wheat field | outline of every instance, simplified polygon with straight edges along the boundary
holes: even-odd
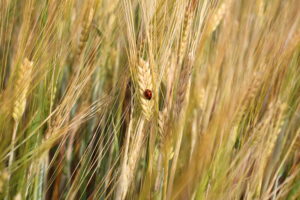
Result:
[[[96,199],[133,200],[137,199],[160,200],[300,200],[300,0],[0,0],[0,200],[92,200]]]

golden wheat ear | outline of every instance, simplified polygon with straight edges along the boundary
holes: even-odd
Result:
[[[9,154],[9,162],[8,160],[9,171],[8,182],[10,181],[10,177],[12,173],[12,165],[14,158],[15,145],[18,126],[20,120],[24,113],[26,105],[27,96],[30,84],[33,65],[33,62],[29,61],[26,57],[17,72],[17,78],[14,92],[15,92],[14,98],[15,96],[15,98],[12,116],[15,122],[14,124],[14,128],[12,136],[11,145],[11,150]],[[9,190],[9,185],[7,188],[7,193]]]
[[[178,53],[178,63],[181,64],[183,60],[187,49],[188,43],[188,39],[190,31],[192,27],[193,17],[193,10],[189,4],[186,8],[185,13],[183,25],[180,41]]]
[[[146,119],[148,120],[151,118],[153,105],[153,97],[152,99],[153,91],[152,78],[150,70],[149,63],[145,61],[142,59],[140,59],[138,64],[137,71],[137,78],[139,90],[139,98],[142,110],[142,112]]]
[[[22,116],[25,110],[26,105],[26,101],[29,87],[30,86],[31,76],[33,66],[33,62],[28,60],[26,57],[23,62],[18,71],[16,84],[15,87],[15,98],[16,98],[14,102],[13,112],[12,116],[16,122],[18,122]]]
[[[230,5],[232,1],[230,0],[225,0],[220,6],[213,14],[211,20],[209,24],[208,30],[208,34],[213,33],[221,23],[226,13],[229,9]]]
[[[82,31],[81,31],[78,45],[77,54],[78,58],[81,55],[85,46],[89,36],[90,29],[94,15],[94,10],[92,7],[89,11],[87,18],[84,21],[82,25]]]
[[[187,57],[183,64],[182,69],[179,76],[179,82],[177,91],[177,95],[175,105],[176,113],[179,114],[184,104],[188,91],[190,87],[191,75],[193,67],[194,57],[194,56],[191,52]]]

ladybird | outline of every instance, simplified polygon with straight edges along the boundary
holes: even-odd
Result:
[[[144,96],[147,100],[151,100],[152,96],[152,91],[148,89],[147,88],[144,92]]]

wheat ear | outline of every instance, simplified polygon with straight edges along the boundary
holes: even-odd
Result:
[[[278,137],[284,126],[284,124],[286,120],[287,115],[286,114],[287,105],[288,104],[284,103],[280,106],[279,111],[280,109],[280,113],[278,117],[278,122],[277,122],[275,127],[274,134],[270,135],[270,136],[267,142],[266,149],[266,157],[269,157],[273,151],[276,141]]]
[[[247,91],[241,102],[241,107],[238,109],[235,120],[235,123],[239,123],[242,119],[249,104],[255,97],[259,91],[264,80],[263,79],[263,73],[255,73],[252,80],[250,85],[248,86]]]
[[[168,111],[167,107],[166,109],[165,107],[163,110],[159,112],[158,117],[158,130],[160,138],[160,143],[159,145],[161,146],[165,139],[165,123],[167,119]]]
[[[287,118],[287,103],[282,103],[279,108],[277,108],[279,115],[274,119],[276,120],[273,134],[270,134],[267,140],[265,148],[265,152],[266,152],[264,157],[265,161],[265,166],[264,175],[261,187],[261,191],[265,192],[268,188],[271,183],[271,176],[275,162],[279,159],[278,155],[271,154],[281,145],[277,142],[280,137],[281,132],[284,130],[284,126]]]
[[[189,89],[190,85],[190,81],[193,63],[193,61],[194,59],[192,54],[189,54],[186,59],[186,60],[183,64],[183,66],[179,77],[179,81],[178,85],[176,103],[175,101],[175,106],[176,114],[179,114],[181,111],[185,101],[187,92]]]
[[[185,55],[188,42],[188,38],[192,24],[192,21],[193,13],[190,5],[189,4],[186,8],[184,19],[182,32],[180,41],[178,55],[178,63],[181,64]]]
[[[9,162],[9,166],[10,166],[13,160],[14,153],[14,149],[13,151],[17,131],[18,125],[21,118],[25,110],[28,91],[30,83],[32,70],[33,66],[33,62],[29,61],[26,57],[24,61],[18,71],[16,84],[15,89],[15,98],[16,98],[14,102],[13,112],[12,116],[15,122],[11,145],[12,145],[12,149],[10,153]]]
[[[225,14],[228,9],[231,2],[231,0],[226,0],[228,1],[224,1],[221,5],[212,16],[209,26],[209,31],[208,29],[209,34],[214,32],[218,26],[219,26],[221,22],[224,17]]]
[[[82,25],[82,30],[80,36],[77,52],[77,56],[79,57],[81,55],[87,41],[89,36],[90,29],[94,14],[94,10],[95,9],[91,8],[88,14],[88,16],[86,20],[85,19]]]
[[[12,137],[11,145],[11,149],[9,157],[9,161],[8,165],[9,169],[9,173],[8,182],[9,180],[12,172],[11,167],[14,157],[14,149],[17,132],[19,122],[24,113],[26,105],[27,96],[30,84],[31,79],[31,75],[33,66],[33,62],[29,61],[26,57],[18,70],[16,83],[15,90],[15,98],[12,117],[13,117],[14,121],[14,127]],[[7,190],[8,192],[9,190],[9,186]]]
[[[139,94],[139,98],[143,114],[147,120],[150,120],[152,114],[153,102],[153,98],[147,99],[145,96],[145,91],[148,90],[153,94],[153,89],[151,72],[150,71],[149,62],[147,62],[142,59],[140,59],[138,64],[137,71],[137,78]]]
[[[19,121],[23,114],[25,110],[26,102],[27,95],[30,83],[32,69],[33,63],[26,58],[25,58],[24,62],[23,62],[18,71],[16,84],[15,89],[16,94],[15,95],[16,98],[14,103],[13,112],[13,117],[16,122],[20,122]]]

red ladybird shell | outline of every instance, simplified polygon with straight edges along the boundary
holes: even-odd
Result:
[[[151,100],[152,96],[152,91],[148,89],[147,88],[144,92],[144,96],[147,100]]]

